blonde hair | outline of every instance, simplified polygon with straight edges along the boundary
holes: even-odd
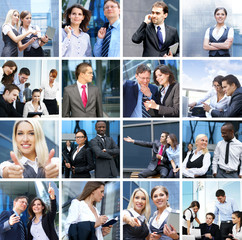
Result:
[[[127,209],[135,208],[134,207],[134,198],[137,192],[140,191],[143,193],[144,193],[146,199],[146,203],[145,207],[142,211],[141,214],[143,214],[146,218],[146,220],[148,220],[150,216],[151,212],[150,204],[149,202],[149,198],[148,194],[145,189],[141,188],[136,188],[133,192],[130,199]]]
[[[195,142],[196,147],[197,145],[197,141],[204,137],[206,137],[208,140],[208,137],[204,134],[200,134],[198,135],[197,136]],[[203,151],[203,154],[205,154],[209,152],[207,147],[201,151]]]
[[[26,122],[32,125],[34,131],[35,141],[35,151],[38,162],[37,160],[38,167],[45,167],[47,161],[49,157],[47,144],[46,143],[45,136],[43,132],[42,128],[39,122],[40,121],[26,120],[19,120],[21,121],[16,121],[13,128],[12,143],[13,141],[13,149],[15,154],[18,159],[21,159],[23,156],[22,152],[18,149],[16,139],[17,130],[20,123],[25,122]]]
[[[2,27],[2,29],[4,25],[8,24],[12,25],[12,19],[14,12],[17,12],[19,15],[20,16],[19,12],[18,11],[14,9],[10,9],[7,14],[6,17],[5,21]],[[17,31],[19,29],[20,25],[20,21],[18,21],[18,23],[16,25]]]

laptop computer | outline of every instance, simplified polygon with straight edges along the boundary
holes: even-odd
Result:
[[[190,230],[190,234],[194,236],[195,236],[196,239],[201,239],[201,229],[197,229],[193,228]]]
[[[182,240],[195,240],[195,236],[193,235],[182,235]]]

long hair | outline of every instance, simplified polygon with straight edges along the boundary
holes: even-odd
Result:
[[[77,198],[77,200],[81,201],[86,199],[88,197],[97,189],[102,186],[105,186],[105,183],[100,181],[90,181],[88,182],[87,182],[82,192]],[[96,202],[93,202],[94,206],[96,205]]]
[[[30,14],[31,16],[31,13],[29,11],[25,10],[21,12],[20,17],[20,26],[23,26],[23,23],[22,19],[23,19],[28,15]]]
[[[28,208],[28,212],[30,216],[29,219],[30,221],[35,217],[35,213],[33,211],[33,206],[35,202],[35,201],[39,200],[41,203],[41,204],[44,208],[42,211],[42,216],[45,216],[47,211],[47,207],[46,205],[41,198],[37,197],[35,197],[31,202]]]
[[[91,17],[92,12],[86,9],[80,4],[75,4],[73,5],[67,9],[66,10],[64,13],[65,24],[63,25],[64,27],[70,25],[71,25],[70,19],[69,16],[71,13],[73,9],[73,8],[77,8],[81,10],[82,10],[82,12],[85,17],[79,26],[79,28],[81,28],[83,32],[87,32],[89,30],[88,27]]]
[[[198,207],[199,210],[200,208],[200,203],[197,201],[192,201],[189,207],[184,210],[183,213],[184,215],[185,213],[185,211],[190,208],[197,207]],[[196,218],[197,217],[197,213],[195,213]]]
[[[240,211],[236,211],[231,214],[233,214],[238,218],[240,219],[239,222],[240,220],[239,225],[239,232],[240,232],[242,225],[242,212]]]
[[[13,83],[14,81],[14,76],[17,71],[17,68],[18,70],[16,63],[14,61],[8,60],[10,61],[6,61],[3,65],[2,68],[7,67],[5,66],[10,67],[15,67],[15,69],[12,74],[8,75],[7,76],[4,72],[3,77],[1,80],[1,83],[5,86],[6,86]]]
[[[38,167],[45,167],[47,161],[49,156],[48,152],[48,148],[46,143],[45,136],[43,132],[42,128],[39,122],[40,121],[28,120],[18,120],[20,121],[16,121],[13,128],[13,137],[12,135],[13,149],[15,154],[17,158],[17,159],[21,159],[23,156],[22,152],[18,149],[16,141],[16,136],[18,127],[20,123],[25,122],[26,122],[32,125],[34,131],[35,141],[35,151],[38,162],[37,160]]]
[[[141,188],[136,188],[133,192],[130,199],[127,209],[135,208],[134,207],[134,199],[137,192],[140,191],[143,193],[144,193],[146,199],[146,203],[145,207],[142,211],[141,214],[143,214],[146,218],[148,220],[150,216],[151,212],[150,204],[149,199],[149,198],[148,194],[145,189]]]
[[[38,89],[34,89],[32,92],[32,98],[34,94],[35,93],[40,93],[41,95],[41,91]],[[38,101],[38,105],[40,106],[41,109],[40,101]]]
[[[205,134],[200,134],[198,135],[197,136],[195,142],[196,146],[197,145],[197,141],[204,137],[208,138],[207,137]],[[207,147],[201,151],[203,151],[203,154],[205,154],[209,152]]]
[[[2,29],[4,25],[8,24],[12,25],[12,17],[15,12],[17,12],[19,15],[19,12],[18,11],[14,9],[10,9],[7,14],[5,20],[5,21],[2,27]],[[16,25],[17,30],[18,30],[20,25],[19,20],[18,23]]]
[[[169,197],[169,193],[167,188],[161,185],[157,185],[159,186],[155,186],[151,191],[151,198],[153,201],[153,196],[155,191],[159,189],[161,189],[161,191],[163,191],[167,197]],[[170,206],[168,202],[166,204],[168,208]]]
[[[153,79],[156,85],[159,86],[160,86],[159,82],[156,79],[156,74],[155,76],[156,71],[160,70],[161,73],[169,75],[168,81],[170,85],[171,84],[176,83],[176,80],[173,73],[169,67],[163,64],[162,64],[158,66],[157,66],[154,71],[153,75]]]
[[[177,149],[178,143],[178,142],[177,138],[175,134],[172,133],[168,135],[170,138],[173,144],[175,149]]]

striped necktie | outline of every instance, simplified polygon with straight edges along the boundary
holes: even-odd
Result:
[[[108,57],[109,45],[110,45],[111,35],[111,29],[114,27],[110,25],[108,29],[107,30],[106,34],[103,41],[102,48],[101,56],[104,57]]]
[[[142,117],[145,118],[150,118],[151,116],[150,115],[146,110],[145,105],[144,107],[144,102],[148,100],[148,98],[147,97],[143,95],[142,100]]]
[[[22,220],[21,218],[19,222],[20,232],[20,239],[22,240],[26,240],[25,233],[25,229],[24,225],[22,221]]]

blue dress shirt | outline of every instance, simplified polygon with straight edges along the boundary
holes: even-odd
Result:
[[[180,156],[179,151],[180,153],[179,145],[177,145],[177,147],[174,151],[171,146],[167,149],[166,150],[166,151],[169,161],[173,160],[175,163],[175,165],[179,167],[180,165],[179,154]]]

